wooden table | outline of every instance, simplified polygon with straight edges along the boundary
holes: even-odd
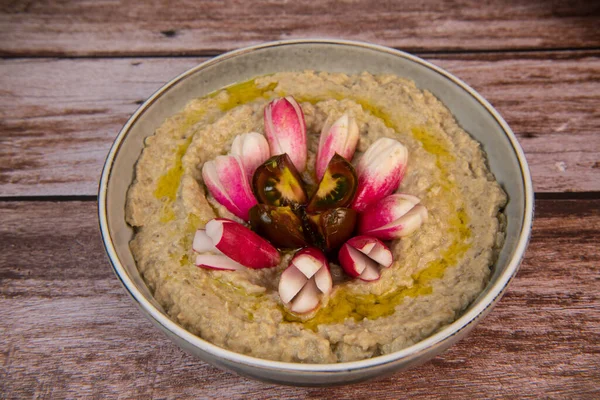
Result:
[[[413,395],[435,398],[546,397],[599,398],[600,392],[600,3],[589,1],[471,1],[331,1],[160,1],[113,1],[4,1],[0,3],[0,249],[0,393],[2,398],[180,398],[184,397],[271,398],[395,398]],[[369,41],[413,52],[461,77],[488,99],[500,111],[517,134],[530,162],[536,193],[536,217],[532,239],[519,274],[498,306],[465,340],[423,366],[370,383],[327,389],[288,388],[262,384],[216,369],[180,351],[146,320],[121,288],[103,253],[96,215],[97,182],[105,155],[120,127],[145,98],[171,78],[202,61],[230,49],[271,40],[301,37],[336,37]]]

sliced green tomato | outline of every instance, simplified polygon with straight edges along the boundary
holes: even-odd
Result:
[[[282,248],[294,249],[306,246],[307,242],[304,236],[303,231],[302,222],[298,216],[292,211],[290,207],[278,207],[262,204],[258,204],[250,209],[249,214],[250,222],[252,229],[260,235],[268,239],[271,243],[277,247]]]
[[[351,163],[336,153],[330,161],[316,192],[311,199],[306,210],[311,213],[335,208],[348,206],[352,201],[356,193],[357,187],[357,175]]]
[[[320,226],[321,214],[311,214],[307,213],[305,207],[300,207],[298,210],[303,224],[303,228],[305,236],[312,245],[326,252],[326,244],[325,239],[321,231]]]
[[[307,195],[300,175],[287,154],[270,157],[265,163],[258,167],[253,176],[252,185],[254,193],[260,203],[275,206],[295,206],[305,204],[307,200]]]
[[[334,252],[353,235],[357,219],[357,212],[352,209],[340,207],[322,212],[318,214],[307,214],[305,227],[306,235],[314,245],[329,253]]]

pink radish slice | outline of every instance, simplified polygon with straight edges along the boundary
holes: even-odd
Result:
[[[292,96],[287,97],[274,100],[267,105],[264,110],[264,124],[265,134],[269,143],[271,155],[287,154],[298,171],[303,172],[306,166],[307,153],[306,134],[306,127],[303,113],[301,108]]]
[[[413,208],[401,217],[381,227],[369,230],[363,233],[374,236],[383,240],[390,240],[399,239],[410,235],[420,228],[422,224],[426,222],[428,218],[427,209],[422,205],[418,204]]]
[[[336,153],[349,161],[352,159],[359,139],[359,129],[355,119],[347,114],[345,114],[334,122],[327,121],[322,130],[317,153],[315,171],[318,180],[322,179],[324,174],[331,159]]]
[[[269,145],[266,138],[259,133],[251,132],[236,136],[232,144],[230,154],[239,157],[250,182],[254,173],[258,166],[265,162],[270,156]]]
[[[210,220],[206,226],[206,233],[211,239],[217,249],[233,260],[249,268],[257,269],[275,267],[280,261],[280,256],[278,250],[267,241],[246,227],[234,221],[226,219],[221,218]]]
[[[209,191],[217,201],[225,207],[232,213],[244,220],[248,220],[248,212],[257,202],[253,194],[245,171],[242,162],[238,156],[218,156],[213,160],[208,161],[203,165],[202,172],[203,180]]]
[[[427,221],[428,215],[427,210],[424,206],[420,204],[420,199],[414,196],[405,194],[393,194],[386,197],[375,203],[360,214],[357,228],[359,233],[379,238],[383,240],[387,240],[398,239],[411,234]]]
[[[405,146],[393,139],[387,138],[381,138],[371,144],[360,159],[356,168],[358,179],[358,188],[351,207],[359,211],[363,211],[373,204],[396,190],[401,182],[404,175],[408,158],[408,152]]]

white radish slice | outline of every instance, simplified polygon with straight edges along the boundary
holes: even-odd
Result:
[[[350,254],[350,256],[354,262],[353,267],[354,271],[355,269],[356,274],[360,275],[365,269],[367,267],[367,263],[366,261],[368,258],[358,250],[349,245],[348,246],[348,251]]]
[[[210,237],[214,244],[218,244],[221,240],[223,233],[223,224],[226,222],[221,220],[213,219],[207,223],[205,227],[205,233]]]
[[[301,290],[294,300],[291,307],[291,311],[293,312],[302,314],[311,311],[317,307],[320,301],[319,296],[319,290],[314,280],[309,280],[307,284]]]
[[[378,267],[378,263],[373,260],[366,255],[361,252],[354,249],[355,248],[350,247],[349,249],[352,257],[356,264],[356,270],[358,273],[358,278],[365,281],[373,281],[379,279],[380,275]]]
[[[331,292],[333,285],[331,274],[327,268],[321,268],[314,276],[314,280],[318,289],[323,293],[327,294]]]
[[[204,229],[197,230],[193,240],[192,248],[194,252],[200,253],[204,253],[209,252],[218,254],[222,254],[214,245],[212,240],[206,233]]]
[[[391,251],[386,247],[384,243],[374,237],[364,236],[357,236],[347,241],[340,249],[338,256],[340,264],[345,272],[351,276],[366,281],[373,281],[379,279],[380,275],[380,268],[386,268],[391,266],[393,259]]]
[[[393,263],[393,258],[390,250],[382,244],[376,244],[370,251],[366,252],[359,249],[362,253],[368,256],[368,257],[384,267],[388,267]]]
[[[363,280],[364,281],[375,281],[379,279],[380,278],[380,274],[378,269],[375,263],[374,262],[372,263],[367,263],[367,265],[365,269],[362,274],[359,275],[359,279]]]
[[[281,300],[285,303],[289,303],[300,291],[306,284],[308,280],[304,274],[299,270],[293,266],[288,268],[282,273],[279,284],[279,292]]]
[[[195,261],[195,266],[201,267],[209,269],[220,270],[227,270],[231,271],[240,270],[245,267],[224,255],[206,254],[197,254]]]
[[[316,272],[320,270],[323,264],[314,258],[308,255],[303,255],[294,258],[293,263],[299,271],[301,271],[307,278],[311,278]]]
[[[356,247],[357,249],[365,254],[369,254],[374,248],[376,244],[375,242],[371,242],[367,243],[361,247],[362,248]]]
[[[293,313],[302,314],[313,310],[318,306],[322,299],[322,295],[326,295],[330,293],[333,287],[333,283],[326,257],[321,251],[315,248],[308,247],[297,252],[292,259],[288,267],[282,274],[279,283],[279,294],[282,301]]]

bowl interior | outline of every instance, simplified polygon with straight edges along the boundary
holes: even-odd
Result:
[[[522,236],[528,234],[528,216],[531,199],[528,170],[518,144],[503,121],[495,116],[490,106],[483,100],[478,100],[470,89],[438,68],[407,54],[376,46],[351,43],[310,41],[278,44],[237,51],[212,60],[183,74],[155,93],[134,115],[120,133],[109,155],[101,183],[100,204],[106,203],[106,227],[109,237],[103,231],[104,240],[111,243],[118,261],[139,292],[160,311],[164,312],[158,303],[154,300],[139,274],[128,246],[133,231],[125,222],[124,208],[127,189],[133,178],[134,165],[142,150],[144,139],[155,131],[165,119],[182,109],[189,100],[202,96],[228,85],[261,75],[284,71],[301,71],[307,69],[335,72],[356,73],[367,71],[374,73],[391,73],[414,80],[419,88],[429,90],[449,108],[462,127],[481,143],[488,156],[490,168],[510,198],[506,211],[508,220],[506,241],[493,272],[490,283],[471,307],[475,306],[491,291],[498,291],[499,282],[505,287],[507,268],[521,246]],[[514,265],[511,274],[517,271]]]

